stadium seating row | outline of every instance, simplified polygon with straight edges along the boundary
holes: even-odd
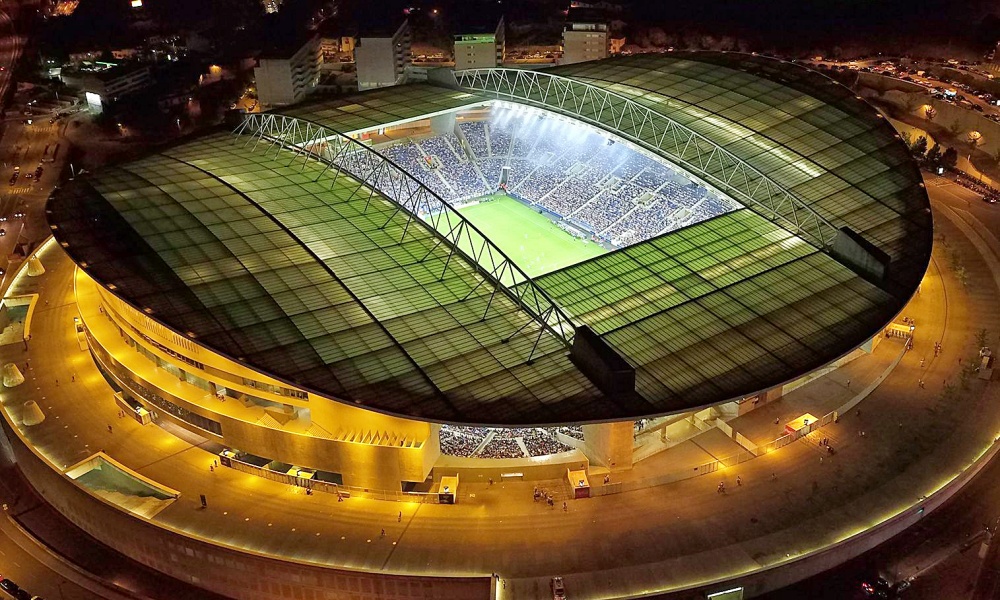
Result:
[[[539,113],[527,113],[494,106],[488,121],[460,121],[454,132],[392,142],[379,150],[450,204],[460,205],[463,201],[495,192],[506,177],[506,191],[516,197],[586,229],[596,240],[619,248],[737,209],[734,204],[713,194],[669,166],[586,127]],[[362,176],[366,166],[360,163],[347,168]]]

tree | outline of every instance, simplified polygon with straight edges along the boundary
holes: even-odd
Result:
[[[942,154],[940,161],[941,165],[948,169],[954,169],[957,164],[958,156],[958,152],[954,148],[950,147]]]
[[[658,27],[654,27],[648,30],[648,38],[651,45],[659,48],[666,47],[667,43],[667,36],[664,30]]]
[[[932,106],[928,105],[925,110],[925,116],[928,121],[933,121],[937,114],[937,110]]]
[[[911,147],[911,151],[915,157],[919,159],[924,157],[928,147],[928,142],[926,137],[921,135],[916,140]]]
[[[909,147],[913,145],[911,133],[907,130],[900,131],[900,136],[903,142]]]
[[[936,142],[927,153],[926,156],[926,160],[933,165],[937,165],[941,160],[941,150],[939,145]]]

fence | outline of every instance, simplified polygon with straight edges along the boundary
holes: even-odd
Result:
[[[837,420],[839,416],[851,410],[881,384],[898,364],[906,352],[909,339],[907,339],[899,353],[886,369],[876,379],[836,410],[832,411],[810,424],[792,433],[784,435],[764,445],[756,445],[724,423],[719,420],[715,426],[732,437],[734,432],[736,441],[747,450],[688,469],[673,472],[650,478],[632,481],[611,483],[592,487],[591,496],[601,496],[663,485],[716,472],[721,467],[729,467],[746,462],[752,459],[779,449]],[[692,414],[689,421],[700,430],[704,431],[713,427]]]
[[[355,486],[346,486],[324,481],[298,477],[247,463],[234,458],[229,458],[227,462],[234,469],[241,472],[257,476],[273,481],[316,491],[334,494],[343,497],[360,497],[370,499],[402,502],[429,503],[435,504],[439,503],[438,493],[407,492],[366,488]]]

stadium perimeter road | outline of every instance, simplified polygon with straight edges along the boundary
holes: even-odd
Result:
[[[816,441],[808,438],[733,469],[664,486],[570,503],[567,513],[531,502],[532,482],[492,486],[463,484],[458,506],[421,505],[353,499],[342,503],[325,494],[306,496],[297,489],[226,469],[208,470],[211,454],[162,430],[117,419],[112,393],[73,334],[72,264],[52,245],[45,255],[46,275],[20,284],[41,293],[29,352],[16,345],[0,348],[3,361],[32,361],[26,384],[9,391],[6,406],[16,415],[23,400],[37,399],[47,417],[44,424],[25,430],[32,442],[66,466],[100,449],[147,477],[183,492],[180,500],[155,517],[162,523],[249,549],[320,563],[396,573],[501,573],[500,597],[544,598],[549,575],[563,574],[574,598],[621,596],[690,584],[777,563],[859,532],[909,506],[951,478],[990,443],[1000,425],[1000,404],[996,387],[973,379],[967,391],[945,400],[941,388],[957,381],[960,356],[968,363],[977,352],[973,331],[1000,329],[994,306],[997,290],[985,261],[947,218],[937,218],[948,245],[939,245],[920,296],[906,310],[920,328],[916,347],[861,406],[862,415],[850,414],[821,431],[837,445],[838,454],[822,463]],[[963,286],[950,270],[958,259],[970,285]],[[931,344],[940,338],[945,352],[935,360]],[[209,510],[196,510],[200,493],[208,496]],[[715,493],[720,479],[728,482],[728,494]],[[745,485],[734,483],[738,473]]]

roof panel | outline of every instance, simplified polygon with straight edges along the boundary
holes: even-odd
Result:
[[[894,285],[880,290],[823,252],[748,209],[732,212],[545,275],[535,281],[578,324],[588,324],[637,369],[637,396],[624,399],[605,398],[571,363],[561,342],[539,330],[506,293],[494,293],[464,261],[448,261],[448,249],[427,226],[406,226],[407,215],[379,193],[368,203],[368,190],[349,175],[334,178],[317,161],[294,161],[286,150],[259,152],[222,134],[211,135],[70,183],[50,200],[51,218],[74,260],[86,260],[90,274],[177,331],[195,331],[202,344],[311,391],[393,413],[443,421],[506,424],[604,420],[670,412],[745,395],[792,378],[856,347],[888,320],[913,291],[929,257],[930,218],[918,173],[886,122],[849,91],[796,65],[738,54],[678,53],[640,56],[555,68],[548,72],[574,77],[630,98],[692,128],[753,166],[839,227],[850,227],[893,257]],[[283,108],[279,112],[348,133],[488,102],[484,96],[417,83]],[[83,225],[94,216],[106,223],[99,237]],[[593,109],[589,118],[611,130],[607,115]],[[523,359],[536,342],[539,350],[530,365]],[[651,139],[634,141],[656,153]]]

